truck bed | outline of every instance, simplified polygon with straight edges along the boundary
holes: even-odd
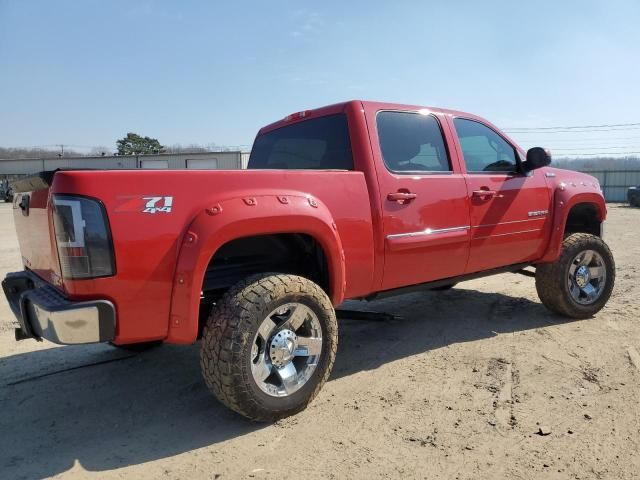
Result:
[[[363,173],[354,171],[306,171],[254,170],[212,171],[207,170],[171,171],[139,170],[65,171],[46,177],[48,182],[33,182],[35,190],[19,192],[14,203],[14,215],[24,265],[47,281],[57,286],[70,298],[78,300],[91,299],[98,291],[103,297],[117,302],[118,317],[127,321],[119,322],[118,339],[166,338],[170,313],[170,300],[179,248],[192,220],[206,209],[230,201],[247,209],[268,208],[276,214],[288,207],[272,195],[275,190],[282,196],[307,196],[329,211],[335,222],[345,256],[347,296],[359,296],[371,292],[373,272],[373,236],[369,196]],[[68,281],[62,282],[48,210],[49,193],[81,195],[98,199],[104,204],[113,239],[116,267],[115,277]],[[25,215],[19,205],[24,197],[29,197],[29,214]],[[21,190],[29,189],[29,183],[23,182]],[[274,225],[274,234],[281,227]]]

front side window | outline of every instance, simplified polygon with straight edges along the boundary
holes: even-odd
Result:
[[[478,122],[461,118],[455,118],[454,123],[461,147],[467,171],[472,172],[513,172],[517,170],[516,154],[513,147],[492,129]]]
[[[247,168],[252,169],[330,169],[353,170],[353,162],[346,115],[342,114],[336,114],[303,121],[273,130],[257,137],[254,143]]]
[[[385,165],[391,171],[400,173],[405,172],[450,172],[451,168],[442,133],[438,122],[434,116],[410,112],[402,112],[382,111],[377,114],[377,125],[380,147]]]

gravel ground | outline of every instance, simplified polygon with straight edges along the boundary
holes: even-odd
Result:
[[[0,478],[207,478],[447,478],[454,479],[539,478],[638,478],[640,433],[640,209],[611,205],[606,235],[617,261],[617,284],[608,306],[593,319],[572,322],[548,313],[537,300],[533,278],[509,274],[463,283],[451,291],[413,294],[371,303],[350,302],[349,307],[396,313],[403,319],[384,322],[341,321],[339,356],[331,379],[307,411],[272,425],[254,424],[228,411],[209,395],[199,374],[198,346],[166,346],[135,356],[104,345],[59,347],[45,342],[13,342],[13,319],[4,297],[0,302]],[[0,204],[0,274],[21,268],[9,205]]]

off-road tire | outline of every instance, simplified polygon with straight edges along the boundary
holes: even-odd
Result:
[[[615,262],[612,254],[606,243],[599,237],[591,234],[581,233],[574,233],[564,239],[560,256],[555,262],[536,266],[536,289],[541,302],[551,311],[571,318],[584,319],[592,316],[604,307],[611,295],[615,281]],[[605,288],[600,296],[594,303],[587,305],[580,304],[573,300],[569,291],[568,282],[569,269],[573,260],[583,250],[593,250],[599,253],[604,261],[606,272]]]
[[[250,419],[263,422],[271,422],[300,412],[313,400],[329,377],[336,355],[338,340],[336,315],[328,296],[317,284],[300,276],[270,273],[251,276],[231,287],[213,308],[204,328],[201,346],[201,370],[207,386],[217,399],[229,408]],[[279,306],[291,302],[299,302],[310,308],[318,317],[322,330],[322,351],[317,366],[312,375],[300,389],[286,397],[274,397],[266,394],[257,385],[251,372],[251,350],[254,338],[261,323],[267,315]]]
[[[158,341],[141,342],[137,343],[129,344],[124,344],[120,345],[109,342],[112,346],[126,351],[135,352],[143,352],[160,346],[163,342],[158,340]]]

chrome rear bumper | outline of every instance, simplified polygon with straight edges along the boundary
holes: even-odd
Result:
[[[57,344],[80,344],[106,342],[114,339],[116,318],[114,305],[106,300],[96,300],[76,302],[68,300],[62,293],[30,271],[9,273],[3,281],[2,286],[10,306],[20,325],[15,332],[16,340],[31,338],[38,340],[46,339]]]

